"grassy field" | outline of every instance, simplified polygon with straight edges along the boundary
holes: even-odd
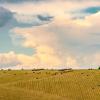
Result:
[[[0,71],[0,100],[100,100],[100,70],[82,70],[64,71],[56,71],[50,70],[32,71],[27,71],[23,70],[19,71],[6,71],[2,70],[4,71]]]

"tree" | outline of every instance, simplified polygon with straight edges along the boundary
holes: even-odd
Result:
[[[100,66],[98,68],[100,71]]]

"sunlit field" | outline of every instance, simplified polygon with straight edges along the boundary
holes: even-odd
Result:
[[[100,100],[100,70],[59,70],[61,71],[53,70],[40,70],[36,71],[28,70],[11,71],[13,70],[8,71],[3,70],[1,71],[0,72],[0,100]]]

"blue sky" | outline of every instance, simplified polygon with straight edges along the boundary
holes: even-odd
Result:
[[[92,67],[95,68],[99,66],[100,56],[100,27],[99,29],[100,24],[99,19],[100,21],[100,1],[98,0],[0,0],[0,68],[9,68],[7,67],[16,68],[23,68],[21,67],[28,68],[58,68],[62,66],[70,67],[75,68],[88,68]]]

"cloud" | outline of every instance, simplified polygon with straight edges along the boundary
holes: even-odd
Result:
[[[53,66],[57,66],[62,65],[69,66],[73,68],[77,68],[77,66],[86,66],[86,65],[89,66],[93,65],[96,66],[99,64],[95,62],[98,60],[95,60],[100,58],[95,58],[92,64],[90,57],[90,55],[96,55],[97,51],[99,54],[99,49],[98,51],[94,49],[93,45],[95,45],[99,43],[100,39],[99,40],[100,36],[95,34],[100,32],[99,25],[100,27],[100,22],[96,20],[98,19],[99,21],[100,15],[99,11],[98,13],[87,16],[83,19],[71,20],[69,17],[69,19],[62,15],[62,16],[55,17],[55,20],[52,21],[52,23],[47,24],[36,27],[26,28],[22,28],[16,27],[11,31],[19,36],[24,37],[24,41],[20,43],[25,47],[28,48],[33,48],[37,51],[31,56],[41,65],[45,65],[49,66],[49,65]],[[88,59],[91,61],[89,62],[85,62],[87,61],[83,59]],[[90,47],[92,48],[90,51]]]
[[[9,22],[10,19],[11,21],[12,16],[13,16],[11,12],[8,10],[2,7],[0,7],[0,27],[4,26],[5,25]]]
[[[6,7],[6,8],[11,10],[11,11],[16,13],[17,14],[16,17],[19,15],[20,18],[21,16],[22,15],[25,19],[25,17],[29,17],[29,15],[32,19],[33,15],[39,15],[44,14],[46,13],[54,17],[60,16],[61,17],[62,15],[68,17],[75,19],[78,18],[83,18],[89,14],[85,13],[85,9],[86,10],[94,8],[92,9],[99,9],[95,7],[97,6],[98,8],[100,5],[99,1],[91,0],[92,1],[88,0],[89,1],[83,0],[77,0],[79,1],[75,0],[34,0],[37,2],[42,2],[44,3],[31,3],[30,1],[27,3],[21,3],[21,0],[19,4],[2,4],[2,6]],[[42,20],[43,18],[43,16],[45,15],[42,15]],[[43,2],[45,1],[49,1],[47,2]],[[41,16],[37,17],[39,18]],[[74,2],[74,6],[73,4]],[[47,16],[46,17],[47,19]]]
[[[4,6],[12,12],[14,13],[13,18],[17,21],[17,25],[13,26],[15,27],[9,31],[11,39],[14,40],[11,42],[15,43],[14,42],[21,46],[25,48],[31,48],[35,50],[35,52],[33,52],[33,55],[29,56],[21,54],[15,54],[20,64],[20,66],[28,66],[32,67],[34,65],[39,68],[42,66],[45,68],[50,68],[54,67],[57,68],[60,66],[65,66],[75,68],[78,66],[81,68],[81,66],[90,66],[90,63],[97,67],[98,62],[95,61],[99,60],[99,57],[97,57],[93,56],[97,54],[99,55],[99,50],[98,46],[100,41],[100,37],[99,36],[100,30],[99,25],[100,27],[100,22],[97,20],[100,20],[100,15],[99,8],[94,7],[94,5],[98,7],[100,6],[99,1],[91,0],[92,1],[80,0],[69,0],[52,0],[53,2],[36,3],[36,4],[30,2],[26,3],[14,4],[9,3],[3,4],[1,5]],[[26,27],[22,27],[18,24],[26,25]],[[92,12],[91,13],[91,9],[96,10]],[[90,56],[94,57],[93,61]]]
[[[52,21],[53,17],[47,14],[41,14],[33,15],[29,15],[25,14],[27,15],[23,14],[16,14],[18,13],[14,14],[14,17],[18,23],[22,24],[26,25],[25,24],[33,26],[37,26],[41,25],[46,24]]]
[[[37,17],[42,21],[48,21],[52,20],[53,16],[49,16],[48,14],[43,14],[45,15],[38,15]]]
[[[11,51],[12,52],[4,53],[0,54],[0,68],[6,68],[4,69],[10,68],[15,69],[19,69],[23,68],[28,69],[32,68],[30,69],[35,68],[41,68],[48,69],[46,68],[51,69],[55,69],[63,67],[69,68],[70,67],[74,68],[78,68],[77,65],[76,59],[72,58],[73,57],[68,57],[67,60],[67,67],[65,64],[61,64],[61,62],[59,58],[54,55],[51,55],[49,54],[50,52],[46,54],[40,53],[38,56],[38,54],[30,56],[22,54],[16,54],[15,52]]]
[[[67,66],[67,64],[74,68],[78,67],[76,59],[71,55],[69,55],[69,52],[68,47],[66,47],[64,42],[66,41],[61,41],[61,39],[63,40],[64,38],[67,39],[66,34],[64,33],[59,33],[54,32],[53,29],[49,30],[50,26],[52,28],[54,23],[50,23],[47,25],[43,25],[38,27],[26,28],[16,28],[12,30],[12,32],[22,37],[24,37],[25,40],[21,43],[22,45],[23,46],[29,48],[35,48],[36,52],[33,56],[34,58],[38,58],[37,60],[39,65],[55,66],[63,65]],[[61,19],[62,23],[61,25],[64,25],[63,20],[62,21]],[[62,37],[61,38],[61,34],[64,35],[64,37]],[[59,27],[57,26],[55,25],[55,27]],[[61,31],[60,29],[57,31]],[[55,23],[56,25],[56,22]]]
[[[30,2],[35,3],[47,2],[51,2],[48,0],[0,0],[1,3],[9,3],[16,4],[17,2],[17,4]],[[50,0],[52,1],[54,0]]]
[[[0,7],[0,27],[2,27],[6,25],[7,24],[9,24],[9,26],[16,27],[17,26],[24,27],[37,26],[50,23],[51,21],[52,23],[53,17],[54,16],[49,16],[51,15],[44,13],[40,14],[36,14],[32,15],[34,14],[30,15],[24,14],[19,14],[11,11],[3,7]]]
[[[73,17],[72,15],[72,19],[83,19],[87,16],[98,13],[100,10],[100,6],[93,6],[89,7],[81,9],[78,11],[72,12],[76,15]]]
[[[4,2],[13,3],[26,2],[46,2],[46,1],[50,2],[50,0],[4,0],[0,0],[0,2]],[[67,1],[74,2],[81,2],[88,1],[86,0],[51,0],[51,1],[55,2],[53,1],[64,1],[69,2]],[[100,1],[98,0],[88,0],[90,2],[91,1]]]
[[[53,56],[49,55],[48,56],[46,55],[39,55],[39,59],[37,55],[29,56],[22,54],[17,54],[12,51],[11,52],[5,53],[0,54],[0,68],[5,68],[5,69],[9,68],[14,69],[20,69],[22,68],[27,69],[38,68],[51,69],[64,68],[79,68],[79,67],[76,66],[78,65],[76,64],[81,63],[81,67],[80,68],[91,68],[90,67],[94,68],[98,66],[99,66],[100,56],[100,52],[85,56],[85,55],[82,57],[79,58],[81,59],[77,59],[73,57],[70,57],[72,56],[67,57],[66,62],[67,60],[67,67],[66,64],[62,64],[60,66],[60,64],[58,65],[59,60],[57,57],[57,60],[53,54]],[[42,58],[42,62],[41,64],[41,60]],[[55,64],[56,62],[57,64],[56,66]],[[44,60],[45,64],[43,62]],[[48,64],[45,63],[47,62]],[[46,56],[46,60],[45,58]],[[78,60],[78,62],[76,61]],[[54,60],[54,63],[53,62]]]
[[[90,7],[83,10],[84,14],[85,13],[93,14],[96,13],[100,11],[100,7],[96,7],[98,6],[94,7]]]
[[[18,65],[19,63],[20,65],[20,62],[14,52],[10,51],[12,52],[1,54],[0,55],[0,68],[4,68]]]
[[[25,68],[35,68],[38,66],[34,65],[36,61],[34,58],[34,57],[31,56],[31,57],[27,55],[21,54],[17,54],[13,51],[11,51],[7,53],[3,53],[1,54],[0,52],[0,68],[6,68],[4,69],[9,68],[16,69],[16,68],[20,69],[19,68],[21,69],[22,67]]]
[[[41,17],[41,14],[45,14],[45,13],[50,14],[51,16],[49,16],[49,18],[53,16],[55,17],[55,16],[61,16],[62,15],[66,16],[66,17],[70,17],[70,18],[76,19],[76,18],[83,18],[89,14],[84,13],[90,11],[90,10],[93,11],[94,10],[94,11],[98,11],[99,10],[99,6],[100,6],[99,1],[98,0],[92,0],[90,1],[90,0],[87,1],[86,0],[72,0],[70,1],[70,0],[1,0],[6,2],[19,2],[19,4],[16,4],[16,3],[15,4],[1,4],[2,6],[8,9],[12,12],[16,13],[15,17],[16,17],[17,21],[21,21],[22,22],[23,21],[18,19],[18,16],[19,18],[23,17],[23,18],[26,18],[26,17],[29,18],[29,20],[28,21],[30,22],[30,19],[32,19],[34,17],[34,15],[38,15],[38,18],[37,19]],[[39,2],[39,1],[43,2],[42,4],[41,3],[37,3],[37,4],[32,3],[30,1]],[[21,3],[21,2],[25,2],[28,1],[29,3]],[[42,15],[42,20],[45,15]],[[48,1],[48,3],[43,1]],[[83,5],[80,5],[80,3]],[[47,19],[47,16],[46,16],[46,19]],[[55,5],[57,5],[56,7]],[[31,10],[29,10],[30,8]],[[29,16],[31,17],[29,18]],[[81,1],[79,2],[79,1]],[[74,5],[73,4],[74,3]],[[61,7],[59,8],[59,7]],[[56,10],[56,9],[58,9]],[[47,21],[45,20],[45,21]],[[52,1],[52,2],[51,2]],[[73,6],[72,6],[73,5]],[[39,15],[40,14],[40,15]],[[27,20],[26,20],[27,21]],[[37,21],[38,21],[38,20]],[[35,22],[34,22],[35,23]],[[24,24],[25,24],[25,23]]]

